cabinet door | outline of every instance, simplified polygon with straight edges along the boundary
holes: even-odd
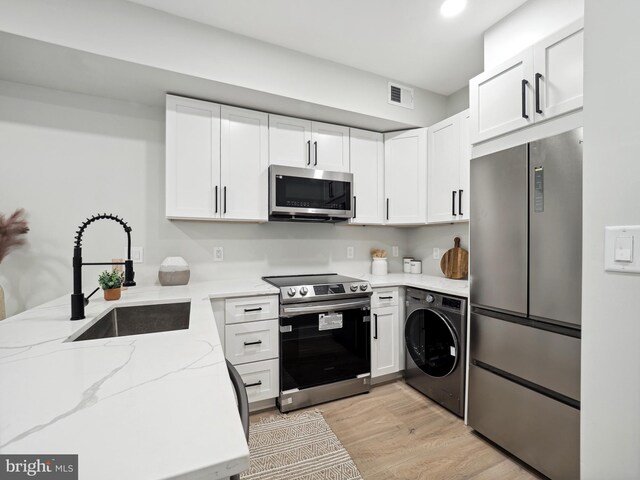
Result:
[[[459,166],[458,217],[458,221],[468,221],[470,218],[470,204],[469,200],[470,176],[470,164],[472,152],[472,148],[470,138],[470,111],[467,110],[458,114],[460,125],[460,148],[461,154],[459,160]]]
[[[268,183],[268,114],[249,110],[226,106],[222,106],[221,113],[221,138],[220,183],[222,214],[222,218],[232,220],[246,220],[267,221]]]
[[[394,307],[385,307],[372,310],[371,345],[371,374],[372,378],[393,373],[398,372],[400,359],[399,351],[400,347],[400,340],[398,336],[399,328],[399,317],[398,306]]]
[[[349,128],[343,126],[328,124],[313,121],[312,126],[313,160],[312,165],[316,168],[323,170],[342,172],[349,172]]]
[[[424,224],[426,220],[427,149],[427,128],[421,128],[407,131],[385,134],[385,224]]]
[[[472,127],[472,143],[477,143],[499,135],[507,133],[530,124],[534,122],[533,99],[533,70],[532,49],[528,49],[509,61],[495,68],[485,72],[470,80],[470,103]]]
[[[534,50],[534,57],[536,96],[535,101],[536,121],[547,119],[583,107],[583,51],[584,33],[583,20],[581,19],[535,45]]]
[[[355,224],[384,224],[384,159],[383,134],[350,128],[350,170],[354,177],[354,190],[353,194],[354,216],[350,223]]]
[[[306,120],[269,114],[269,164],[281,165],[297,167],[307,167],[311,166],[312,159],[311,146],[311,122]]]
[[[457,115],[428,128],[428,154],[427,223],[447,222],[457,220],[460,168],[461,146],[460,119]]]
[[[168,95],[166,99],[166,216],[170,218],[191,218],[208,219],[220,217],[215,202],[215,186],[219,183],[220,133],[220,105],[212,103]]]

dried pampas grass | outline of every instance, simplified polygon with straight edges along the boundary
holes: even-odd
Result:
[[[8,217],[4,214],[0,214],[0,262],[16,247],[23,245],[26,241],[24,236],[29,230],[25,217],[25,213],[23,209],[18,209],[13,214]]]

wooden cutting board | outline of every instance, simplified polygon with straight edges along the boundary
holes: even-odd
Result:
[[[463,279],[467,277],[468,271],[468,251],[460,247],[460,238],[455,236],[454,243],[454,248],[449,249],[442,257],[440,266],[443,273],[447,278],[456,279]]]

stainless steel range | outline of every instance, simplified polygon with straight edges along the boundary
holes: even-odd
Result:
[[[279,319],[280,341],[280,394],[277,402],[281,411],[285,412],[352,395],[368,392],[370,388],[370,299],[372,288],[368,282],[335,274],[280,276],[262,277],[266,281],[280,289],[280,308]]]

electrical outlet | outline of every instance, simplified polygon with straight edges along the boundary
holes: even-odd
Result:
[[[441,252],[440,248],[434,247],[433,250],[433,259],[435,259],[437,260],[441,258]]]
[[[223,261],[224,258],[223,247],[214,247],[214,261]]]
[[[349,259],[353,259],[354,257],[354,247],[352,246],[348,246],[347,249],[347,258]]]
[[[144,248],[141,246],[132,246],[131,249],[131,260],[133,260],[133,263],[143,263],[144,259]]]
[[[392,257],[398,257],[399,255],[399,250],[398,246],[392,246]]]

